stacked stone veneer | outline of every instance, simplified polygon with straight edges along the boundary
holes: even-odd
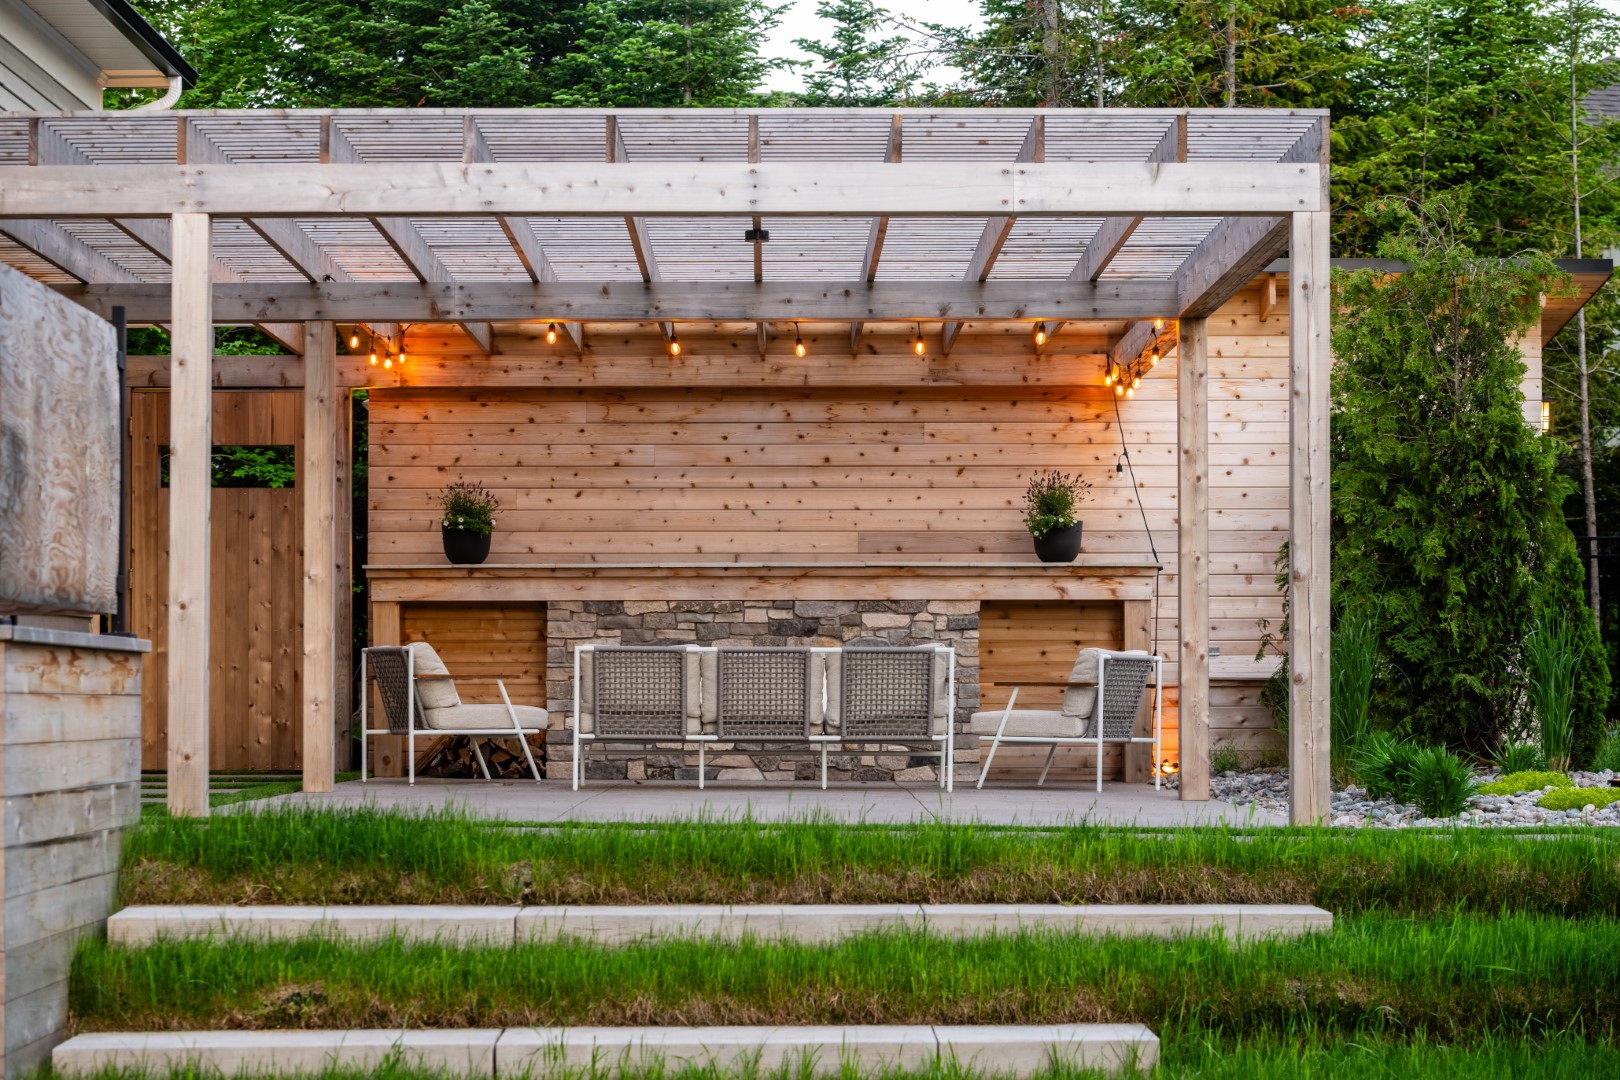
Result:
[[[968,719],[979,703],[979,602],[972,600],[926,601],[824,600],[674,600],[666,601],[551,601],[547,613],[547,704],[556,724],[572,724],[574,648],[583,644],[697,644],[721,646],[767,646],[916,645],[939,641],[953,645],[957,656],[954,725],[958,777],[977,778],[978,744],[966,735]],[[707,777],[722,780],[818,780],[820,755],[800,744],[796,752],[782,744],[720,743],[706,747]],[[863,747],[829,756],[829,778],[849,780],[937,780],[937,758],[916,755],[909,747]],[[587,779],[697,779],[697,749],[662,743],[643,754],[587,755]],[[572,729],[554,727],[547,739],[547,778],[566,779],[572,775]]]

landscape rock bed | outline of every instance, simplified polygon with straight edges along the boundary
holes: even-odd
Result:
[[[1597,826],[1620,826],[1620,801],[1599,809],[1554,811],[1536,805],[1545,789],[1509,795],[1472,795],[1464,812],[1453,818],[1427,818],[1419,808],[1384,799],[1370,800],[1365,789],[1352,785],[1332,793],[1332,826],[1387,828],[1442,826],[1520,827],[1590,825]],[[1288,806],[1288,770],[1284,768],[1215,773],[1211,778],[1211,797],[1231,802],[1241,811],[1249,808],[1287,814]],[[1614,772],[1574,772],[1569,775],[1576,788],[1608,789]],[[1481,784],[1499,779],[1500,771],[1492,770],[1480,774]]]

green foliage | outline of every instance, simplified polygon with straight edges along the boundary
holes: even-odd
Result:
[[[1608,771],[1620,774],[1620,728],[1611,727],[1607,730],[1593,759],[1590,766],[1593,771]]]
[[[1563,612],[1544,612],[1525,642],[1527,692],[1537,724],[1542,752],[1549,769],[1561,773],[1569,769],[1574,730],[1573,715],[1574,679],[1581,657],[1582,642],[1567,616]]]
[[[287,352],[285,347],[254,327],[216,326],[214,334],[216,355],[281,355]],[[160,327],[132,327],[126,333],[127,353],[133,356],[170,356],[171,345],[169,331]]]
[[[1422,749],[1413,758],[1410,769],[1409,796],[1429,818],[1447,818],[1455,816],[1463,810],[1469,797],[1475,793],[1476,781],[1473,769],[1447,748],[1436,746]]]
[[[444,528],[467,531],[486,536],[492,533],[495,526],[494,513],[498,508],[498,500],[478,482],[458,481],[446,486],[440,497],[443,513],[441,524]]]
[[[1573,782],[1562,773],[1547,771],[1525,771],[1508,774],[1496,781],[1478,786],[1478,793],[1488,795],[1505,795],[1540,790],[1550,786],[1556,788],[1573,787]]]
[[[1212,773],[1224,773],[1241,771],[1245,764],[1244,756],[1235,744],[1229,740],[1223,740],[1212,745],[1210,757],[1210,768]]]
[[[1560,509],[1569,484],[1556,473],[1557,447],[1523,422],[1520,383],[1526,368],[1514,342],[1539,318],[1540,297],[1568,287],[1550,260],[1532,254],[1510,262],[1477,256],[1433,215],[1447,212],[1437,205],[1420,214],[1398,203],[1387,210],[1400,227],[1380,253],[1408,264],[1400,276],[1367,270],[1335,274],[1335,304],[1356,317],[1335,319],[1334,446],[1335,600],[1342,614],[1370,621],[1389,672],[1373,685],[1373,713],[1383,726],[1404,729],[1424,742],[1443,742],[1485,754],[1498,745],[1515,720],[1526,636],[1540,611],[1580,611],[1579,573],[1570,592],[1563,558],[1574,549]],[[1606,670],[1585,705],[1577,703],[1578,729],[1592,720],[1578,711],[1608,696]]]
[[[1547,810],[1580,810],[1590,804],[1600,810],[1615,802],[1620,800],[1620,788],[1579,788],[1571,786],[1558,788],[1543,795],[1538,801],[1537,805]]]
[[[1545,769],[1546,763],[1539,746],[1526,742],[1504,742],[1495,755],[1494,762],[1505,777],[1512,774]]]
[[[801,105],[851,107],[901,104],[915,73],[915,65],[907,62],[908,39],[902,35],[882,35],[891,22],[888,13],[870,0],[818,0],[815,11],[822,20],[833,24],[832,36],[826,40],[797,38],[794,43],[815,58],[804,75],[804,90],[795,103]]]
[[[1024,523],[1032,536],[1038,540],[1058,529],[1066,528],[1076,523],[1075,510],[1078,504],[1090,495],[1090,482],[1076,474],[1065,474],[1055,469],[1033,475],[1026,489]]]
[[[1340,773],[1348,768],[1356,750],[1370,729],[1369,716],[1377,653],[1377,645],[1371,625],[1365,618],[1343,618],[1333,632],[1331,666],[1331,752],[1333,768]]]
[[[1384,732],[1375,732],[1364,738],[1352,761],[1354,773],[1373,799],[1389,799],[1399,802],[1409,801],[1414,767],[1419,748]]]
[[[296,465],[293,445],[265,445],[261,446],[220,446],[215,448],[213,460],[216,487],[242,486],[277,489],[292,486],[296,478]],[[221,481],[222,476],[225,480],[241,481],[235,484]]]

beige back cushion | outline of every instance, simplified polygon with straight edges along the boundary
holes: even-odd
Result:
[[[685,651],[686,681],[685,712],[688,732],[694,734],[702,730],[702,725],[715,719],[705,714],[712,711],[705,701],[705,661],[712,670],[713,655],[705,656],[690,646],[679,646]],[[581,733],[591,733],[594,729],[594,674],[595,648],[578,649],[579,667],[579,715],[576,722]],[[713,675],[711,670],[708,678],[712,681]]]
[[[932,697],[933,701],[933,734],[937,737],[942,737],[949,733],[953,709],[953,705],[949,697],[949,677],[950,651],[948,647],[936,644],[922,647],[932,649],[933,655],[932,673],[933,679]]]
[[[593,649],[576,647],[576,653],[578,661],[578,684],[576,688],[579,702],[579,715],[575,718],[576,728],[580,733],[591,733],[594,729],[594,653]]]
[[[811,657],[810,673],[811,683],[811,703],[810,730],[812,734],[836,734],[841,730],[842,658],[841,652],[812,652]]]
[[[454,682],[449,679],[416,680],[417,699],[422,710],[428,710],[453,707],[461,704]],[[449,675],[448,669],[434,649],[427,642],[416,642],[407,646],[411,654],[414,675]]]
[[[1096,698],[1096,683],[1099,676],[1100,659],[1103,651],[1097,648],[1082,648],[1079,653],[1068,677],[1069,682],[1086,682],[1094,685],[1081,688],[1070,688],[1065,691],[1061,710],[1065,716],[1090,718],[1094,713]]]

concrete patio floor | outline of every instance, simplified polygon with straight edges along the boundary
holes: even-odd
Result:
[[[701,791],[691,782],[594,781],[575,793],[566,782],[451,780],[419,780],[413,788],[402,779],[374,779],[368,782],[348,781],[326,794],[299,793],[225,807],[216,812],[252,811],[272,806],[297,805],[349,807],[371,804],[382,807],[427,810],[453,804],[479,816],[525,821],[638,821],[702,816],[780,821],[815,814],[843,821],[893,824],[938,821],[1051,826],[1090,823],[1149,826],[1220,825],[1284,825],[1284,816],[1217,801],[1180,803],[1174,790],[1155,791],[1150,785],[1106,784],[1101,794],[1086,784],[1049,784],[1044,787],[987,784],[981,791],[965,785],[948,795],[930,783],[835,783],[825,791],[812,784],[734,783],[712,785]]]

